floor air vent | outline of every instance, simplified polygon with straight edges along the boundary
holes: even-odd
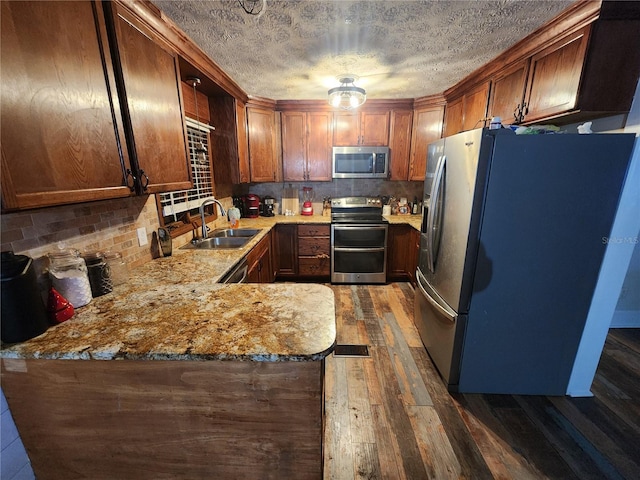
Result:
[[[346,356],[367,357],[369,356],[368,347],[367,345],[336,345],[334,348],[334,356]]]

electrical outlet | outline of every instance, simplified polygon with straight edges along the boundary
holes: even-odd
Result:
[[[137,229],[137,234],[139,246],[143,246],[148,244],[147,233],[145,227],[141,227]]]

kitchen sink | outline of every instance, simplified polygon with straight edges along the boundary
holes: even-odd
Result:
[[[217,229],[210,233],[207,239],[201,240],[196,240],[180,248],[184,249],[230,249],[241,248],[251,240],[251,238],[261,231],[260,229]]]
[[[208,235],[211,237],[221,238],[226,237],[234,238],[241,237],[253,237],[262,230],[259,229],[217,229],[212,232]]]

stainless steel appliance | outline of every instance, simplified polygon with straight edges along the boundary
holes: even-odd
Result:
[[[275,198],[269,196],[265,196],[262,201],[261,214],[263,216],[268,217],[272,217],[276,214],[274,212],[275,202]]]
[[[333,178],[387,178],[389,174],[389,147],[357,146],[359,147],[333,147],[332,154],[332,174]]]
[[[382,204],[380,199],[376,197],[346,197],[331,199],[331,282],[336,283],[386,283],[386,254],[388,223],[382,216]]]
[[[235,283],[247,283],[248,264],[246,258],[242,257],[244,258],[236,265],[226,274],[220,279],[218,283],[228,284]]]
[[[243,212],[243,216],[249,218],[258,218],[260,213],[260,197],[254,194],[247,194],[242,197],[243,202],[244,206]]]
[[[565,395],[605,249],[604,240],[610,233],[634,140],[634,135],[516,135],[506,129],[496,130],[478,129],[449,137],[429,145],[423,204],[420,252],[415,299],[415,322],[425,346],[449,389],[458,392]]]

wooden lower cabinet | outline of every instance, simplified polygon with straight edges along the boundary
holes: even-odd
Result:
[[[408,281],[415,282],[415,271],[417,266],[419,251],[420,232],[409,225],[389,225],[387,245],[387,281]]]
[[[330,276],[330,224],[291,224],[289,225],[277,225],[274,230],[274,259],[277,278],[281,280],[295,279],[328,281]]]
[[[247,274],[247,279],[249,283],[272,283],[275,278],[275,274],[272,260],[271,233],[266,236],[251,250],[247,256],[248,269]]]
[[[298,255],[299,277],[329,278],[330,274],[330,225],[306,224],[304,225],[298,225]]]
[[[40,479],[88,478],[95,479],[148,479],[171,478],[206,479],[256,478],[265,479],[322,479],[323,423],[323,382],[324,360],[301,362],[210,361],[62,360],[18,360],[2,359],[2,386],[35,474]]]

